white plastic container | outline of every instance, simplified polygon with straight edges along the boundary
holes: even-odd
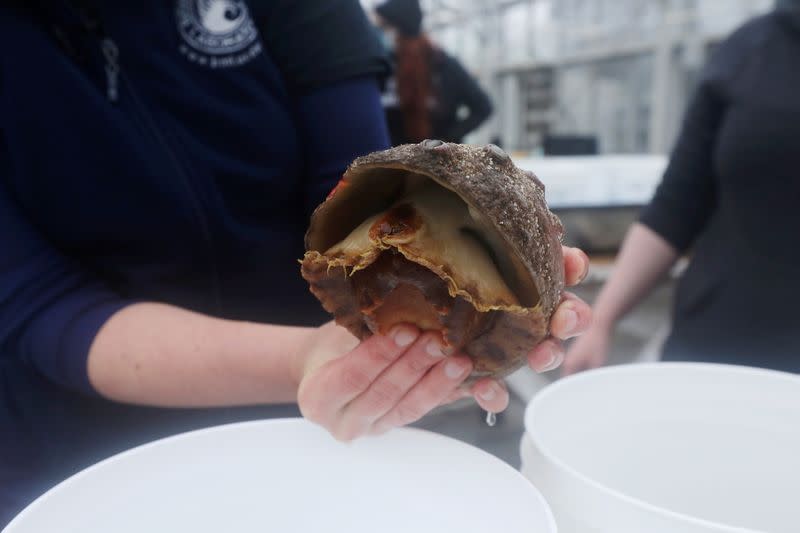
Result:
[[[490,531],[556,533],[553,517],[540,494],[521,474],[495,457],[456,440],[420,430],[405,429],[347,444],[338,443],[324,431],[302,420],[277,420],[230,425],[189,433],[136,448],[91,467],[54,488],[28,507],[5,529],[5,533],[279,533],[471,532],[485,533]]]
[[[553,510],[561,533],[691,533],[763,531],[773,533],[800,533],[800,376],[735,366],[683,363],[657,363],[612,367],[579,374],[548,386],[533,399],[526,412],[526,433],[522,443],[522,473],[537,485]]]

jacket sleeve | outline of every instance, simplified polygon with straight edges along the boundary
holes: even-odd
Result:
[[[87,358],[91,344],[97,332],[110,316],[129,303],[111,291],[56,251],[35,229],[13,201],[4,183],[0,182],[0,290],[0,358],[17,358],[30,365],[47,378],[65,387],[89,394],[96,394],[89,381],[87,373]]]
[[[762,38],[763,17],[746,24],[722,43],[704,70],[699,84],[684,116],[684,121],[666,171],[651,203],[643,210],[640,221],[661,236],[682,253],[690,248],[705,227],[716,208],[718,191],[714,163],[715,150],[721,125],[739,73],[750,61],[759,59],[753,52]]]
[[[716,189],[713,164],[714,145],[723,109],[722,104],[708,85],[702,85],[697,91],[686,113],[681,131],[666,171],[649,205],[643,210],[640,221],[666,240],[680,252],[686,251],[704,228],[716,206]]]
[[[295,114],[299,129],[306,167],[305,207],[308,217],[318,204],[322,202],[341,177],[349,164],[356,158],[371,152],[388,148],[390,144],[377,81],[372,77],[361,77],[319,88],[296,99]]]
[[[290,90],[294,93],[311,90],[356,77],[368,76],[381,77],[388,75],[390,66],[387,54],[358,0],[275,0],[268,2],[253,2],[252,8],[264,43],[269,54],[279,67]]]
[[[489,118],[492,112],[492,104],[488,96],[478,83],[454,57],[446,56],[443,66],[442,76],[447,79],[444,86],[452,93],[447,97],[452,100],[455,108],[466,107],[468,114],[465,118],[455,120],[444,134],[445,139],[461,139],[476,129]]]

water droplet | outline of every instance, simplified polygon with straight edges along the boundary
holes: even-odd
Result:
[[[486,422],[486,424],[490,427],[494,427],[496,423],[496,413],[487,411]]]

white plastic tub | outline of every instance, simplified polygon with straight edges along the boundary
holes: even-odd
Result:
[[[490,531],[556,533],[552,514],[539,493],[520,473],[493,456],[461,442],[421,430],[405,429],[347,444],[337,442],[322,429],[302,420],[276,420],[224,426],[180,435],[131,450],[85,470],[46,493],[14,519],[4,533],[289,533],[468,532],[485,533]]]
[[[800,533],[800,377],[771,371],[729,366],[685,363],[657,363],[613,367],[580,374],[548,386],[531,401],[526,413],[526,433],[522,443],[522,473],[536,484],[553,510],[561,533],[607,532],[612,533],[692,533],[761,531],[775,533]]]

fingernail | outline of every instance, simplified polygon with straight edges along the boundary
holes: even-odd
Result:
[[[431,356],[437,358],[443,357],[445,354],[444,349],[441,342],[437,340],[433,340],[427,344],[426,348],[426,352]]]
[[[400,347],[407,347],[415,341],[418,336],[418,333],[410,328],[403,326],[395,326],[392,330],[390,334],[396,344]]]
[[[585,280],[588,275],[590,267],[590,262],[588,257],[582,250],[581,252],[582,256],[585,260],[584,263],[584,267],[582,272],[579,278],[579,283]]]
[[[573,334],[577,326],[578,322],[578,317],[577,312],[570,308],[566,308],[562,313],[562,318],[564,330],[564,335],[569,335]]]
[[[486,401],[490,401],[496,397],[496,391],[494,385],[491,384],[486,387],[484,391],[480,392],[479,395],[482,399]]]
[[[551,347],[550,350],[551,354],[549,359],[547,363],[541,367],[537,372],[542,373],[556,369],[561,363],[563,359],[563,351],[559,348],[555,347]]]
[[[465,370],[464,364],[456,361],[448,361],[445,366],[445,373],[447,377],[454,380],[460,378],[463,374]]]

